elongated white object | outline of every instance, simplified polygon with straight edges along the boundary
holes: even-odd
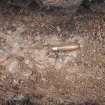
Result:
[[[52,51],[71,51],[76,50],[80,48],[80,45],[78,44],[74,44],[65,46],[52,47]]]

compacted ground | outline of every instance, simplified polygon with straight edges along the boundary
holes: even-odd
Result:
[[[52,10],[47,12],[38,10],[28,9],[21,9],[7,6],[1,6],[0,9],[0,98],[1,102],[4,100],[15,99],[19,100],[24,98],[24,96],[33,97],[38,105],[42,104],[48,104],[55,105],[59,104],[72,105],[79,103],[85,103],[82,105],[97,105],[94,103],[98,103],[101,105],[105,105],[105,15],[102,13],[95,13],[87,11],[80,11],[80,13],[77,12],[74,17],[74,21],[70,20],[69,14],[65,14],[65,12],[54,11]],[[69,51],[53,51],[52,48],[59,46],[70,46],[72,45],[81,46],[73,51],[67,50]],[[73,24],[73,23],[75,24],[75,29]],[[11,105],[9,102],[7,105]]]

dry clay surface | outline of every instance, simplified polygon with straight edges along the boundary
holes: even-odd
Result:
[[[10,97],[16,95],[22,96],[23,95],[31,95],[36,97],[44,103],[48,102],[48,101],[52,102],[52,100],[57,100],[62,103],[64,101],[68,101],[79,102],[89,100],[95,100],[99,102],[104,104],[105,96],[105,15],[101,14],[93,14],[89,13],[85,14],[80,14],[74,17],[75,22],[76,30],[71,32],[69,31],[68,24],[70,24],[70,20],[68,16],[62,15],[57,15],[34,13],[20,13],[16,14],[11,12],[5,13],[0,12],[0,90],[1,98]],[[73,51],[60,51],[56,52],[52,51],[52,47],[61,46],[71,45],[73,44],[80,45],[80,48]]]

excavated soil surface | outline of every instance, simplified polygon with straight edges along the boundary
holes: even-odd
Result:
[[[1,101],[10,99],[15,96],[19,99],[23,98],[25,96],[30,96],[36,99],[37,103],[44,104],[53,105],[65,103],[65,105],[68,103],[71,105],[75,105],[72,103],[82,103],[90,101],[98,103],[101,105],[105,105],[105,15],[101,13],[93,13],[88,11],[77,13],[74,17],[73,23],[68,14],[66,14],[52,11],[50,12],[33,11],[32,9],[22,9],[11,7],[1,6],[0,9],[0,99]],[[79,49],[73,51],[67,50],[69,51],[58,51],[56,52],[52,51],[52,47],[63,46],[70,46],[73,45],[80,45]],[[72,27],[74,21],[76,28]],[[92,105],[87,103],[82,105]]]

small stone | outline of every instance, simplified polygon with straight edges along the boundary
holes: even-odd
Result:
[[[29,59],[26,59],[25,62],[25,64],[29,64],[30,63]]]
[[[57,27],[57,31],[60,32],[61,32],[61,29],[58,25]]]
[[[17,72],[18,64],[19,63],[15,60],[11,62],[8,66],[8,70],[9,72],[14,74],[15,73]]]

